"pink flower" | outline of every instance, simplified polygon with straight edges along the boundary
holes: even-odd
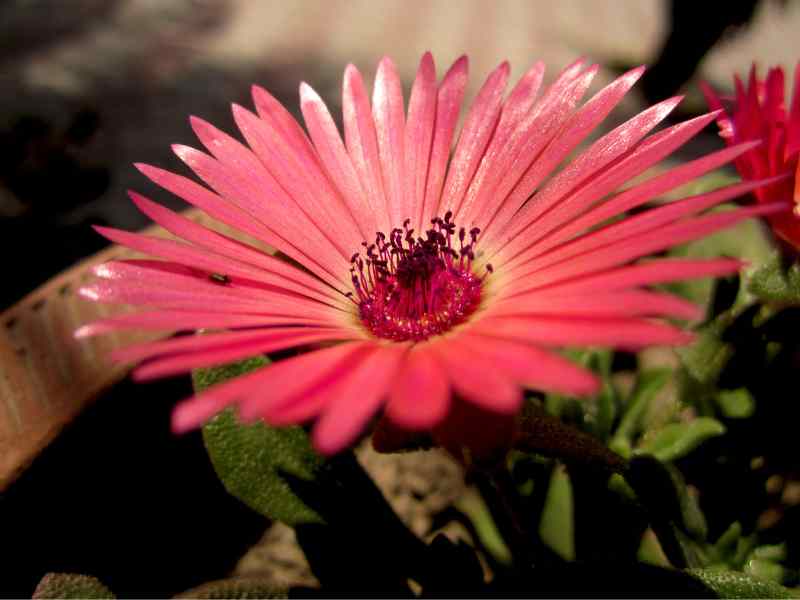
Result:
[[[738,75],[734,77],[736,93],[732,108],[727,112],[723,107],[723,100],[706,84],[702,88],[710,108],[722,110],[718,120],[721,135],[729,146],[752,140],[762,140],[762,144],[748,152],[741,155],[734,161],[742,180],[750,181],[775,176],[784,176],[773,183],[753,190],[757,202],[763,204],[778,201],[787,202],[787,209],[770,215],[768,219],[776,234],[795,248],[800,250],[800,193],[795,191],[795,180],[800,152],[800,63],[797,64],[794,76],[794,93],[790,110],[786,111],[785,100],[784,71],[780,67],[769,69],[766,79],[759,78],[755,64],[751,69],[747,89]]]
[[[652,208],[618,221],[613,219],[745,153],[754,143],[738,144],[616,191],[676,150],[715,118],[713,113],[651,133],[679,102],[679,97],[660,102],[599,138],[574,158],[569,157],[616,106],[644,71],[634,68],[580,104],[598,68],[579,61],[565,69],[541,94],[544,65],[536,63],[504,99],[510,69],[506,62],[491,73],[468,111],[451,157],[467,76],[467,58],[457,60],[438,84],[432,55],[423,55],[405,112],[400,79],[390,58],[379,62],[371,103],[358,70],[348,65],[343,84],[344,142],[323,101],[305,82],[299,87],[306,132],[276,100],[260,87],[252,88],[257,115],[235,104],[232,112],[247,146],[194,116],[190,124],[210,154],[180,145],[173,150],[207,186],[152,166],[137,165],[147,177],[223,223],[280,251],[278,256],[217,233],[132,192],[137,207],[179,239],[162,239],[98,227],[109,240],[162,259],[111,262],[96,269],[100,280],[81,289],[87,299],[153,307],[147,312],[118,316],[82,327],[79,337],[126,328],[189,331],[201,328],[224,331],[136,345],[117,352],[115,359],[143,363],[134,373],[140,379],[160,377],[267,353],[297,351],[271,365],[198,394],[176,406],[173,425],[178,432],[197,427],[227,406],[236,405],[241,418],[283,425],[315,420],[312,440],[321,453],[335,453],[353,442],[377,412],[403,430],[437,430],[451,443],[466,414],[511,417],[520,409],[523,387],[589,396],[599,388],[594,376],[553,351],[563,347],[586,345],[631,349],[688,343],[692,336],[661,318],[695,319],[699,308],[680,298],[647,289],[651,284],[732,273],[741,266],[737,260],[639,259],[775,209],[770,205],[699,216],[702,211],[757,187],[749,182]]]

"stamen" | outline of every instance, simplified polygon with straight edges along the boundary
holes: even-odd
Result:
[[[436,217],[431,220],[432,227],[421,236],[415,238],[410,219],[404,220],[402,229],[396,227],[387,235],[377,231],[374,244],[362,242],[366,259],[356,252],[351,259],[351,277],[355,292],[349,295],[358,306],[361,319],[375,336],[399,341],[410,340],[419,341],[444,332],[461,322],[475,310],[480,302],[482,282],[486,275],[476,276],[471,270],[480,229],[476,228],[469,230],[470,240],[467,244],[467,229],[458,229],[459,246],[457,250],[452,246],[456,228],[452,211],[447,211],[443,218]],[[491,266],[487,264],[487,273],[493,272]]]

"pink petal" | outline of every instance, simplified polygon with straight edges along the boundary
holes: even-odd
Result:
[[[573,198],[571,202],[563,200],[569,193],[573,193],[577,185],[594,186],[590,178],[603,177],[607,168],[611,163],[633,147],[640,139],[667,116],[679,104],[680,98],[672,98],[649,108],[618,127],[595,142],[584,152],[550,180],[536,195],[534,200],[522,207],[504,236],[518,236],[533,226],[536,236],[542,237],[567,220],[575,203]]]
[[[446,372],[452,388],[465,399],[480,407],[497,413],[510,415],[517,412],[522,402],[522,395],[519,388],[506,374],[481,360],[481,356],[467,343],[460,341],[459,336],[446,336],[435,340],[429,347]]]
[[[317,381],[324,380],[327,373],[332,369],[340,368],[363,351],[368,344],[361,342],[350,342],[307,353],[277,362],[247,374],[214,386],[205,391],[179,403],[173,411],[172,424],[173,431],[180,433],[196,428],[234,402],[242,402],[242,409],[248,407],[248,412],[252,412],[252,405],[257,405],[260,410],[282,402],[296,394],[305,387],[313,386]]]
[[[226,198],[232,201],[268,227],[276,236],[274,246],[296,259],[331,284],[340,287],[349,268],[346,257],[330,243],[313,223],[303,214],[260,166],[251,170],[244,166],[235,170],[225,166],[203,153],[189,147],[177,145],[173,147],[177,156],[192,169],[200,178]]]
[[[508,157],[511,145],[509,141],[530,111],[533,105],[544,74],[544,63],[538,62],[523,76],[504,104],[496,130],[467,191],[458,220],[472,225],[476,213],[482,210],[487,202],[492,203],[491,197],[500,180],[505,176],[510,162]]]
[[[551,316],[616,317],[653,316],[674,317],[692,320],[702,317],[702,310],[697,306],[681,298],[665,294],[639,290],[629,290],[620,292],[594,293],[590,295],[565,296],[559,293],[556,300],[554,294],[535,291],[527,294],[515,295],[497,302],[487,309],[487,315],[498,316],[519,316],[524,315]]]
[[[424,431],[432,428],[444,419],[450,407],[450,391],[448,381],[445,373],[431,354],[422,347],[411,349],[394,381],[390,393],[390,399],[386,408],[386,416],[399,427],[414,431]]]
[[[346,146],[352,162],[367,197],[376,207],[378,230],[387,231],[398,224],[391,224],[388,201],[384,189],[375,125],[361,75],[354,65],[350,64],[346,68],[344,76],[342,102],[344,127]]]
[[[408,211],[412,221],[411,227],[419,231],[423,228],[420,220],[425,198],[425,193],[432,147],[437,106],[436,71],[434,61],[430,52],[426,52],[421,59],[410,97],[405,134],[405,171],[408,178]]]
[[[286,288],[324,302],[341,304],[346,301],[340,293],[325,285],[321,281],[306,274],[282,260],[278,259],[250,246],[202,226],[134,192],[129,192],[130,197],[140,210],[158,224],[174,235],[231,259],[249,264],[274,274],[284,280]]]
[[[652,199],[684,184],[728,162],[755,146],[759,142],[752,142],[725,149],[705,156],[674,168],[669,171],[630,188],[602,202],[585,214],[564,225],[548,237],[532,246],[526,253],[517,255],[515,262],[522,262],[529,257],[538,255],[555,246],[559,242],[570,238],[626,211],[640,206]],[[487,257],[486,260],[492,260],[496,266],[502,266],[512,258],[509,247],[495,257]]]
[[[240,339],[234,343],[222,345],[220,340],[220,346],[210,346],[206,349],[186,351],[175,355],[160,356],[151,360],[134,370],[133,376],[138,382],[190,372],[195,369],[225,364],[268,353],[325,342],[349,340],[359,336],[349,335],[342,329],[329,330],[304,327],[294,328],[295,332],[280,332],[277,328],[270,330],[238,332],[233,333],[253,334],[252,339]]]
[[[318,336],[330,336],[322,339],[336,339],[336,335],[343,339],[358,337],[356,332],[347,332],[335,327],[320,328],[312,327],[276,327],[271,328],[236,331],[228,331],[198,335],[189,335],[131,345],[115,350],[112,354],[112,359],[117,362],[132,363],[163,356],[204,352],[262,342],[291,342],[296,339]],[[249,356],[270,352],[267,350],[252,352]],[[217,363],[223,364],[231,360]]]
[[[364,233],[365,239],[371,239],[371,235],[377,230],[376,207],[369,203],[337,128],[325,104],[311,87],[302,82],[300,89],[301,107],[307,127],[321,161],[334,184],[341,192],[356,220]]]
[[[488,228],[502,227],[520,207],[513,197],[512,190],[522,185],[530,191],[520,200],[526,199],[560,160],[551,150],[557,137],[564,135],[567,121],[573,114],[573,110],[588,88],[598,69],[596,65],[581,73],[582,61],[578,61],[560,75],[512,134],[505,153],[497,161],[497,167],[503,174],[493,191],[487,188],[485,192],[493,201],[476,201],[474,209],[476,222],[484,223],[484,234]],[[556,161],[551,165],[548,161],[548,157]]]
[[[592,179],[588,185],[581,186],[580,190],[568,197],[562,204],[559,213],[561,225],[531,245],[529,249],[531,255],[538,255],[582,230],[576,224],[578,216],[586,212],[601,199],[627,181],[642,174],[652,166],[670,154],[703,129],[715,116],[711,113],[679,124],[652,135]]]
[[[263,224],[256,220],[248,213],[204,187],[185,177],[153,166],[136,162],[135,167],[153,182],[200,209],[208,215],[233,228],[249,235],[255,239],[274,246],[278,239],[274,233]]]
[[[368,421],[378,410],[384,402],[389,392],[390,387],[402,363],[407,347],[403,344],[380,345],[376,350],[359,362],[348,376],[347,381],[340,393],[325,406],[313,429],[312,440],[315,448],[323,454],[330,455],[337,453],[352,443],[362,431]]]
[[[516,277],[525,282],[520,285],[534,285],[539,286],[569,279],[605,269],[706,236],[753,216],[767,214],[786,210],[787,205],[782,203],[773,205],[763,205],[716,213],[683,221],[659,228],[657,236],[647,231],[590,252],[586,252],[578,258],[538,270],[534,263],[526,270],[524,266],[514,270]]]
[[[439,87],[437,99],[435,125],[429,165],[424,204],[422,208],[422,213],[418,221],[421,227],[425,227],[433,217],[438,215],[443,184],[449,160],[453,136],[458,119],[466,85],[468,69],[468,60],[466,56],[462,56],[453,64],[444,77]]]
[[[439,204],[439,210],[444,211],[452,210],[457,215],[464,196],[492,135],[499,117],[502,99],[510,69],[509,64],[504,62],[490,74],[477,96],[466,118],[449,168],[442,198]]]
[[[595,345],[632,350],[636,350],[653,345],[682,345],[691,342],[694,338],[693,334],[661,323],[637,319],[614,318],[548,317],[532,317],[488,317],[476,322],[470,331],[478,334],[556,347],[571,346],[591,346]]]
[[[175,240],[153,237],[100,226],[94,228],[102,235],[113,242],[146,254],[170,260],[209,272],[238,277],[272,286],[276,289],[291,291],[299,289],[302,294],[309,296],[315,295],[306,288],[293,283],[280,276],[275,275],[214,253]],[[333,302],[329,297],[324,297],[327,303]]]
[[[717,259],[701,260],[679,259],[660,259],[645,263],[629,265],[555,284],[542,287],[540,291],[556,294],[589,294],[598,292],[619,290],[637,286],[657,284],[708,277],[719,277],[729,275],[738,271],[743,267],[743,262],[733,259]]]
[[[212,281],[208,276],[177,264],[160,261],[134,260],[105,262],[94,268],[94,272],[101,280],[82,287],[77,291],[80,295],[97,302],[133,304],[168,307],[176,309],[215,312],[290,316],[322,319],[338,325],[350,322],[352,313],[293,294],[277,292],[267,287],[234,279],[223,285]]]
[[[408,176],[405,171],[405,125],[404,106],[401,82],[394,63],[387,56],[379,62],[374,85],[372,107],[385,192],[388,205],[390,221],[395,227],[411,216],[409,203],[407,199],[406,180]]]
[[[741,196],[764,184],[764,182],[747,182],[722,188],[706,194],[702,194],[665,204],[584,235],[549,251],[543,255],[528,260],[534,261],[536,270],[565,261],[582,254],[610,245],[621,244],[633,236],[646,232],[661,232],[664,226],[685,217],[691,216],[734,198]],[[524,260],[522,255],[515,263],[523,264]]]
[[[364,232],[360,231],[356,221],[338,191],[333,188],[328,179],[322,172],[318,161],[303,134],[303,139],[306,143],[300,146],[302,152],[296,152],[288,140],[285,140],[279,131],[270,126],[269,121],[260,119],[242,107],[234,104],[233,109],[234,119],[250,147],[270,173],[297,204],[305,208],[308,215],[320,228],[335,231],[337,236],[341,236],[343,245],[357,246],[364,237]]]
[[[297,317],[262,315],[244,315],[194,311],[161,310],[149,312],[131,313],[94,321],[81,327],[74,332],[74,336],[80,339],[117,331],[130,330],[161,331],[190,331],[201,329],[243,328],[292,325],[313,325],[317,326],[330,325],[331,323],[323,320],[307,317]]]
[[[528,388],[582,396],[596,394],[601,384],[592,373],[555,354],[532,346],[528,344],[485,336],[465,334],[459,338],[484,358],[484,364],[495,365],[517,383]]]

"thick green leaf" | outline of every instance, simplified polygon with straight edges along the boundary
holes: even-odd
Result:
[[[730,599],[751,598],[766,598],[779,599],[792,598],[793,596],[790,590],[773,582],[755,578],[743,573],[718,569],[691,569],[687,572],[716,592],[722,598]]]
[[[800,304],[800,263],[787,263],[779,252],[774,252],[767,262],[749,276],[748,289],[750,293],[763,302],[795,305]]]
[[[717,403],[723,416],[733,419],[743,418],[747,418],[751,416],[755,409],[755,402],[749,391],[745,388],[740,388],[735,390],[721,390],[716,397]]]
[[[42,599],[114,599],[115,595],[96,578],[84,575],[57,573],[50,573],[45,575],[37,586],[32,596],[33,600]]]
[[[697,331],[697,338],[695,342],[688,346],[676,350],[689,376],[701,386],[713,385],[721,372],[730,359],[734,352],[733,346],[722,339],[722,335],[735,317],[732,312],[726,312],[710,323],[705,325]]]
[[[773,561],[756,558],[752,558],[744,565],[744,573],[751,575],[757,579],[772,581],[776,583],[781,583],[785,580],[787,573],[787,569],[783,566]]]
[[[560,556],[568,560],[573,560],[575,556],[574,527],[572,486],[566,470],[562,465],[553,470],[543,512],[541,517],[539,534],[542,540]]]
[[[495,560],[502,564],[510,564],[512,559],[511,553],[500,533],[483,498],[474,487],[470,487],[457,501],[455,505],[471,522],[475,528],[475,532],[486,551],[490,553]]]
[[[631,440],[639,432],[641,424],[651,402],[670,380],[671,369],[660,368],[643,371],[639,375],[634,388],[629,397],[621,420],[609,445],[611,449],[625,457],[630,457]]]
[[[175,598],[218,599],[280,599],[289,597],[288,589],[284,587],[279,587],[272,581],[265,579],[252,577],[225,579],[206,583],[175,596]]]
[[[210,421],[203,429],[204,440],[215,471],[229,492],[257,511],[272,519],[279,520],[293,526],[302,523],[322,522],[322,517],[295,494],[287,481],[286,476],[305,481],[313,481],[325,462],[312,448],[307,433],[298,427],[271,428],[263,424],[245,425],[239,423],[233,411],[227,410]],[[199,391],[267,364],[266,358],[254,358],[242,362],[215,368],[195,371],[193,375],[195,389]]]
[[[719,421],[708,417],[700,417],[685,423],[670,423],[652,435],[645,438],[635,453],[640,454],[650,454],[664,462],[673,461],[686,455],[707,439],[724,434],[726,429]]]

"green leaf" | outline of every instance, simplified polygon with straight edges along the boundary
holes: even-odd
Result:
[[[44,599],[114,599],[115,595],[96,578],[84,575],[57,573],[49,573],[43,577],[37,586],[32,596],[33,600]]]
[[[542,540],[559,555],[568,560],[574,560],[575,554],[573,504],[572,488],[569,477],[564,467],[560,465],[553,470],[543,512],[541,517],[539,534]]]
[[[734,319],[735,315],[730,311],[723,314],[697,331],[697,339],[693,344],[676,350],[687,372],[693,380],[702,386],[708,386],[715,383],[719,375],[734,353],[732,345],[723,341],[722,334]]]
[[[284,587],[279,587],[272,581],[265,578],[247,577],[218,580],[206,583],[175,596],[175,598],[218,599],[283,599],[289,597],[288,589]]]
[[[796,305],[800,303],[800,263],[786,263],[780,252],[774,252],[766,262],[749,277],[748,291],[762,302]]]
[[[717,556],[718,560],[727,564],[734,566],[731,562],[736,552],[737,546],[742,534],[742,528],[739,522],[735,520],[728,528],[717,540],[714,545],[713,549]]]
[[[724,434],[726,428],[718,421],[709,417],[699,417],[689,422],[669,424],[645,439],[635,452],[639,454],[650,454],[664,462],[673,461],[686,455],[707,439]]]
[[[629,457],[632,438],[639,432],[643,419],[651,402],[669,381],[671,370],[663,368],[642,371],[638,376],[636,384],[627,401],[625,411],[609,445],[611,449],[625,457]]]
[[[292,526],[302,523],[323,522],[322,517],[295,494],[287,481],[287,476],[306,481],[313,481],[324,465],[324,461],[312,448],[307,434],[299,427],[272,428],[261,423],[246,425],[239,423],[233,410],[227,410],[210,421],[203,429],[204,441],[216,473],[228,491],[258,512],[272,519],[283,521]],[[213,385],[266,365],[268,361],[264,358],[253,358],[242,362],[211,369],[204,369],[193,372],[195,390],[201,391]]]
[[[763,560],[776,561],[783,561],[787,559],[788,555],[788,551],[786,543],[779,544],[758,546],[753,550],[752,555],[755,558]]]
[[[716,569],[691,569],[687,572],[709,587],[721,597],[729,599],[752,598],[788,599],[793,597],[792,591],[771,581],[763,580],[738,572]]]
[[[502,564],[510,564],[512,559],[511,553],[500,533],[483,498],[474,487],[469,487],[465,492],[455,503],[455,507],[463,513],[471,522],[475,528],[475,532],[486,551],[490,553],[495,560]]]
[[[746,418],[751,417],[755,410],[755,402],[749,391],[745,388],[741,388],[734,390],[721,390],[716,397],[717,403],[723,416],[733,419]]]
[[[782,583],[787,575],[787,569],[781,565],[773,561],[756,558],[751,558],[745,565],[743,571],[747,574],[751,575],[756,578],[764,580],[772,581],[776,583]]]

